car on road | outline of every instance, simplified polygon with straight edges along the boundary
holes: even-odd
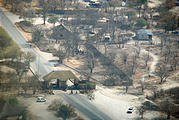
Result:
[[[135,110],[134,109],[133,107],[129,107],[127,111],[127,113],[131,113]]]
[[[46,102],[46,99],[43,97],[37,97],[37,102]]]

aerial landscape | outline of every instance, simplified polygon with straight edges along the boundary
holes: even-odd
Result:
[[[0,120],[179,120],[179,0],[0,0]]]

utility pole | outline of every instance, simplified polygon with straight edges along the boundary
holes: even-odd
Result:
[[[37,67],[38,71],[37,69],[38,73],[37,71],[38,75],[40,75],[39,70],[39,65],[40,59],[40,55],[38,53],[38,69]]]

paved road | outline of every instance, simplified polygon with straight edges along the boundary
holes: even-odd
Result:
[[[10,35],[15,41],[22,49],[24,51],[28,51],[33,52],[36,56],[37,57],[36,61],[31,64],[31,68],[32,67],[34,71],[38,71],[41,76],[42,76],[50,72],[55,69],[46,59],[42,56],[33,48],[27,47],[27,40],[18,30],[8,18],[0,8],[0,24],[7,30]],[[102,111],[97,108],[91,103],[85,97],[77,95],[75,96],[66,94],[66,93],[61,93],[56,94],[58,95],[68,102],[69,103],[76,107],[80,112],[92,120],[113,120],[108,116]]]

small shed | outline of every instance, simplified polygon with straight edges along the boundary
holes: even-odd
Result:
[[[68,85],[70,82],[73,83],[74,83],[75,80],[79,80],[79,78],[71,71],[53,71],[51,72],[42,78],[44,79],[44,80],[49,82],[53,87],[53,88],[62,89],[66,89]]]
[[[152,40],[152,36],[153,36],[152,32],[146,29],[141,29],[137,31],[136,35],[139,40]]]

